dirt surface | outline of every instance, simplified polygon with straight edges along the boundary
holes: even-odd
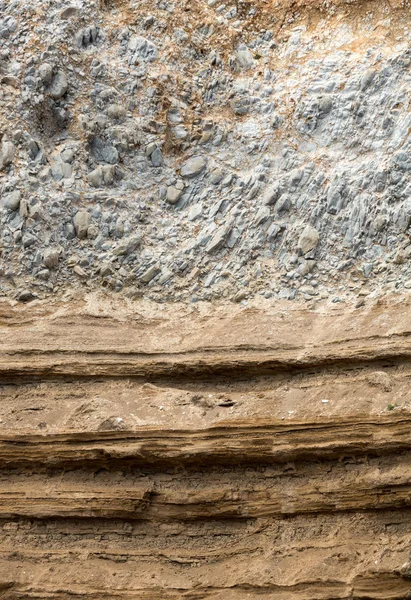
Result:
[[[168,307],[162,312],[148,303],[130,304],[92,295],[72,303],[22,305],[1,304],[0,411],[0,597],[10,599],[208,598],[230,600],[261,597],[278,600],[403,599],[410,596],[411,415],[408,382],[411,369],[409,335],[410,299],[398,297],[360,307],[319,307],[310,311],[298,304],[233,306]]]

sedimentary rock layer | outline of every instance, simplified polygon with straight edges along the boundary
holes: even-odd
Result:
[[[410,373],[407,324],[410,308],[407,301],[343,312],[315,313],[239,309],[233,315],[216,308],[192,315],[169,312],[154,319],[147,307],[138,314],[119,308],[116,317],[97,318],[89,306],[18,309],[2,306],[0,369],[0,599],[198,599],[239,600],[262,597],[275,600],[403,600],[411,595],[411,416],[408,391]]]

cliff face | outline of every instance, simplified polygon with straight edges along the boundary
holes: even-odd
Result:
[[[144,296],[153,300],[222,299],[241,301],[260,294],[272,299],[330,300],[399,291],[410,286],[408,227],[410,223],[409,98],[410,24],[408,7],[380,2],[214,2],[107,0],[100,2],[41,0],[32,3],[0,1],[1,150],[0,154],[2,293],[25,301],[61,293],[77,287],[108,288],[131,297]]]
[[[410,266],[411,182],[409,89],[411,24],[408,4],[364,1],[174,0],[0,0],[0,561],[0,598],[7,600],[203,599],[218,600],[404,600],[411,597],[411,412]]]
[[[280,304],[275,308],[259,307],[170,308],[162,315],[154,305],[95,302],[91,297],[87,302],[12,308],[4,303],[1,308],[0,407],[0,596],[8,600],[24,598],[217,598],[221,599],[270,598],[277,600],[391,599],[402,600],[410,596],[411,423],[409,389],[409,299],[380,303],[364,308],[309,312],[296,305]]]

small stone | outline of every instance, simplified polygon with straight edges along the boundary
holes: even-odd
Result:
[[[49,269],[55,269],[58,267],[59,261],[59,252],[57,249],[53,248],[49,248],[44,251],[43,256],[43,264]]]
[[[98,426],[97,430],[100,431],[107,431],[116,430],[120,431],[125,429],[125,424],[124,420],[120,417],[115,417],[113,416],[106,419]]]
[[[100,138],[95,137],[90,145],[91,152],[97,161],[104,162],[113,165],[118,163],[119,157],[118,151],[116,149],[113,145],[103,142]]]
[[[373,270],[373,264],[371,263],[364,263],[362,266],[364,277],[369,278]]]
[[[235,115],[241,116],[247,114],[249,111],[249,100],[246,98],[236,98],[231,101],[230,104],[233,111]]]
[[[237,56],[238,62],[241,68],[245,70],[252,68],[254,66],[255,62],[254,58],[250,51],[246,48],[245,49],[241,49],[237,51]]]
[[[217,231],[206,246],[206,252],[211,253],[217,250],[219,250],[224,243],[232,229],[232,224],[228,223],[217,230]]]
[[[99,230],[97,226],[98,225],[92,224],[88,227],[87,232],[87,238],[91,240],[96,239],[99,233]]]
[[[18,210],[20,206],[21,199],[21,195],[20,191],[16,190],[6,196],[4,201],[4,205],[5,209],[9,212],[13,212]]]
[[[383,371],[375,371],[368,373],[365,377],[366,381],[372,386],[377,387],[381,389],[385,392],[390,392],[393,388],[393,381],[389,374]]]
[[[167,282],[173,275],[173,271],[172,271],[169,269],[163,269],[159,278],[158,283],[161,285]]]
[[[319,240],[319,234],[317,230],[313,227],[309,225],[307,225],[301,235],[298,242],[298,247],[302,254],[305,255],[316,248],[318,244]]]
[[[210,175],[210,180],[213,185],[216,185],[221,182],[224,177],[224,174],[222,170],[218,168],[217,168],[213,170]]]
[[[87,232],[90,224],[91,216],[87,211],[83,210],[78,211],[73,220],[76,234],[79,239],[85,239],[87,236]]]
[[[84,270],[80,265],[76,265],[73,270],[75,274],[79,276],[82,279],[87,279],[88,277],[87,273]]]
[[[202,205],[203,204],[200,203],[193,205],[190,209],[187,217],[189,221],[193,221],[201,216],[202,212]]]
[[[141,237],[138,235],[133,235],[121,241],[113,251],[113,254],[117,256],[130,255],[141,243]]]
[[[169,186],[167,189],[167,197],[166,195],[167,202],[173,205],[177,203],[181,196],[183,192],[181,189],[177,189],[177,187],[173,186]]]
[[[280,193],[279,188],[276,186],[272,187],[269,187],[264,193],[262,201],[264,205],[271,206],[269,205],[274,205],[279,197]]]
[[[53,178],[55,181],[59,181],[63,179],[70,178],[72,174],[72,168],[70,164],[63,162],[57,162],[52,166],[51,170]]]
[[[60,12],[60,19],[65,20],[70,18],[77,17],[80,11],[78,7],[72,6],[68,6]]]
[[[50,275],[50,271],[47,269],[43,269],[38,272],[37,275],[40,279],[47,280],[49,279]]]
[[[25,291],[20,292],[17,299],[18,299],[18,301],[25,303],[33,300],[38,297],[37,296],[36,294],[28,290],[23,290]]]
[[[47,63],[44,63],[39,66],[38,71],[39,76],[43,84],[48,86],[51,83],[53,75],[53,68],[51,64]]]
[[[148,283],[153,279],[161,272],[161,267],[157,264],[150,266],[139,278],[143,283]]]
[[[242,290],[243,291],[239,291],[234,297],[234,301],[238,303],[247,298],[247,292]]]
[[[15,148],[13,143],[9,141],[3,141],[1,145],[0,152],[0,169],[3,169],[9,166],[13,162]]]
[[[314,260],[303,260],[303,261],[299,266],[297,270],[300,275],[305,276],[310,273],[314,269],[316,265],[316,261]]]
[[[104,263],[102,263],[100,267],[100,274],[102,277],[106,277],[113,274],[113,268],[111,264],[106,262]]]
[[[254,225],[258,226],[268,220],[270,216],[270,209],[267,207],[269,206],[265,206],[260,208],[254,220]]]
[[[281,213],[287,212],[291,209],[292,203],[291,198],[286,194],[282,194],[277,201],[275,207],[276,212],[280,214]]]
[[[205,158],[201,156],[196,156],[189,159],[182,165],[181,170],[181,175],[186,178],[193,178],[199,175],[203,172],[206,167],[207,162]]]
[[[152,42],[147,39],[137,35],[133,35],[130,39],[128,45],[128,49],[131,56],[129,61],[131,65],[137,64],[141,61],[150,62],[154,61],[158,56],[158,49]]]
[[[52,80],[48,91],[53,98],[53,99],[57,100],[63,97],[66,93],[68,88],[68,84],[67,77],[64,71],[58,70],[55,74]]]
[[[22,239],[24,248],[27,248],[31,246],[37,242],[37,238],[31,234],[30,233],[26,233],[23,237]]]
[[[89,183],[94,187],[98,187],[102,186],[103,182],[103,172],[101,167],[97,167],[97,168],[90,172],[87,177]]]

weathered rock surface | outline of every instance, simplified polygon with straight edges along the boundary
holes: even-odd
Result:
[[[27,9],[27,2],[1,0],[0,111],[4,116],[0,124],[0,243],[2,258],[14,275],[0,280],[0,295],[17,298],[23,288],[43,298],[85,287],[163,302],[215,300],[247,302],[258,296],[276,300],[339,301],[410,290],[411,268],[409,253],[411,175],[408,101],[411,23],[407,6],[350,2],[277,2],[199,2],[189,9],[184,1],[167,2],[103,0],[92,3],[80,0],[71,6],[62,1],[41,0]],[[64,257],[45,278],[38,257],[56,243]],[[75,215],[89,213],[91,230],[73,233]],[[138,247],[124,253],[116,251],[131,234],[142,239]],[[20,192],[20,206],[10,211],[3,199]],[[87,277],[80,278],[68,259],[74,255]],[[155,264],[160,272],[147,283],[144,276]]]

